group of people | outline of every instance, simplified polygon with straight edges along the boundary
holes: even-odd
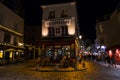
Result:
[[[75,57],[77,58],[72,58],[69,56],[67,56],[63,55],[65,56],[60,57],[62,56],[56,57],[47,57],[41,58],[43,57],[38,57],[36,60],[36,65],[39,66],[52,66],[58,64],[62,65],[59,67],[65,67],[63,68],[72,67],[77,67],[79,63],[80,64],[81,63],[83,58],[80,56]]]
[[[106,56],[106,62],[108,63],[108,67],[109,67],[112,68],[110,67],[116,68],[117,66],[116,67],[116,62],[114,58],[115,57]]]

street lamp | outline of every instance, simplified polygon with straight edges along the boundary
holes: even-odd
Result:
[[[80,45],[81,51],[82,49],[83,50],[83,46],[82,35],[79,35],[80,42],[81,46]],[[83,58],[82,65],[84,67],[86,67],[86,64]],[[83,52],[83,51],[82,51],[82,52]]]
[[[80,34],[79,38],[82,39],[82,36]]]
[[[80,50],[85,49],[83,48],[84,44],[82,39],[82,35],[79,35],[79,38]]]

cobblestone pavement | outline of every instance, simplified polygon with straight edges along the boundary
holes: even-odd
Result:
[[[96,62],[92,62],[88,61],[87,63],[86,61],[86,67],[89,69],[81,71],[77,71],[61,72],[46,72],[34,71],[29,68],[31,67],[28,67],[24,64],[6,65],[8,66],[0,66],[0,80],[120,80],[120,69],[117,69],[109,68],[106,66],[100,64]]]

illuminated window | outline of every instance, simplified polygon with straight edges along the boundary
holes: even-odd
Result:
[[[10,58],[14,57],[13,56],[13,53],[11,51],[9,57]]]
[[[3,58],[3,50],[0,50],[0,58]]]

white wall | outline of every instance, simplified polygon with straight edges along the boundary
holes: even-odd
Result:
[[[70,25],[65,24],[68,26],[68,34],[71,35],[75,35],[76,33],[76,27],[79,27],[75,25],[79,23],[76,22],[78,22],[77,17],[76,5],[75,2],[71,2],[73,3],[67,3],[59,4],[47,5],[43,5],[42,7],[43,11],[42,20],[42,36],[47,36],[48,34],[48,27],[50,26],[46,26],[46,22],[56,21],[59,20],[57,21],[62,20],[63,20],[63,21],[67,19],[71,20],[70,23]],[[66,9],[68,10],[68,17],[66,18],[61,18],[62,9],[63,10]],[[55,11],[55,18],[53,19],[48,19],[49,13],[52,9],[53,10]],[[61,28],[59,27],[66,25],[64,24],[56,24],[54,25],[50,25],[55,28],[53,29],[57,28]],[[53,34],[56,36],[61,36],[61,32],[60,34]]]

